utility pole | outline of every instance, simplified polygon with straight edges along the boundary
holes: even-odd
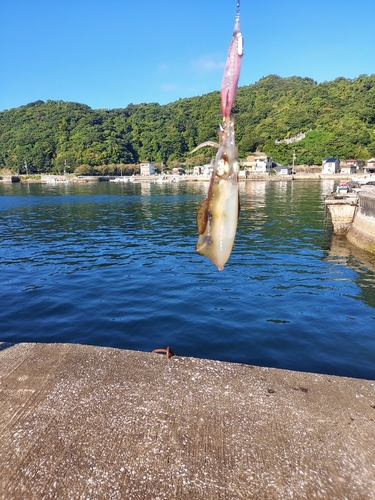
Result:
[[[295,162],[296,156],[295,151],[294,149],[293,156],[293,161],[292,166],[294,171],[294,169]]]
[[[27,161],[25,160],[24,166],[25,164],[26,175],[28,175],[28,170]]]

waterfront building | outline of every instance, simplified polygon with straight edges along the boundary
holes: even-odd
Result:
[[[252,155],[249,155],[245,161],[240,164],[254,173],[269,173],[272,168],[272,158],[268,156],[262,152],[257,152]]]
[[[339,172],[340,168],[340,162],[338,158],[334,158],[330,157],[328,158],[324,158],[322,164],[322,174],[335,174]]]
[[[140,164],[140,174],[143,176],[154,175],[155,173],[155,167],[154,163],[149,162],[145,162]]]
[[[375,173],[375,158],[372,158],[368,160],[366,166],[364,167],[364,171],[367,173]]]
[[[341,162],[340,163],[340,173],[347,174],[353,174],[355,173],[364,166],[364,162],[360,160],[354,159],[348,159]]]

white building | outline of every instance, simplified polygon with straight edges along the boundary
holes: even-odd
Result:
[[[265,153],[257,152],[253,155],[249,155],[244,163],[242,161],[242,166],[249,169],[254,173],[269,173],[272,168],[272,158],[267,156]]]
[[[354,174],[357,172],[357,168],[355,166],[351,165],[342,165],[340,169],[340,173],[345,174]]]
[[[368,160],[366,166],[364,168],[365,172],[370,173],[374,173],[375,171],[375,158],[372,158]]]
[[[335,174],[339,172],[340,167],[340,163],[339,159],[335,158],[324,158],[322,164],[322,174]]]
[[[288,175],[292,174],[292,168],[288,166],[280,165],[279,165],[274,168],[276,175]]]
[[[360,160],[354,159],[348,159],[340,163],[340,172],[342,173],[349,174],[353,174],[355,173],[364,166],[364,162]]]
[[[145,162],[140,164],[140,174],[143,176],[154,175],[155,173],[155,166],[153,163],[149,162]]]
[[[210,164],[205,164],[203,167],[203,175],[211,175],[211,174],[213,170],[213,166],[210,162]]]

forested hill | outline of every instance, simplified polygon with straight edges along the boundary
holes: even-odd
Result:
[[[211,158],[213,151],[207,148],[193,157],[188,153],[199,143],[209,140],[217,140],[217,131],[220,120],[220,97],[218,91],[198,97],[182,99],[164,106],[155,103],[130,105],[123,109],[94,110],[83,104],[59,101],[39,101],[0,113],[0,168],[5,167],[17,171],[27,162],[29,173],[60,171],[65,162],[70,171],[83,164],[94,166],[117,164],[130,164],[148,160],[166,163],[171,166],[183,161],[191,165],[203,163]],[[342,159],[355,158],[365,160],[375,155],[375,75],[362,75],[353,80],[341,78],[319,84],[308,78],[291,77],[286,79],[271,74],[252,85],[239,87],[234,106],[236,135],[240,158],[244,158],[251,152],[258,150],[264,151],[278,162],[290,165],[294,149],[299,164],[321,164],[322,157],[333,156]],[[307,135],[303,140],[289,144],[276,142],[293,136],[303,131]]]

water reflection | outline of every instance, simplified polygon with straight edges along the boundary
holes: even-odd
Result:
[[[240,195],[240,202],[241,206],[243,205],[243,201],[245,197],[248,208],[252,209],[264,207],[265,205],[266,190],[270,183],[263,181],[258,181],[256,182],[246,182],[240,183],[239,187]],[[242,213],[239,214],[242,216]]]
[[[141,191],[141,195],[146,196],[151,194],[151,183],[149,182],[144,181],[140,183]]]
[[[355,271],[356,275],[353,280],[361,290],[359,299],[373,308],[375,308],[375,255],[372,254],[353,245],[343,236],[332,235],[331,245],[326,257],[327,261],[331,262],[337,265],[344,265]]]

